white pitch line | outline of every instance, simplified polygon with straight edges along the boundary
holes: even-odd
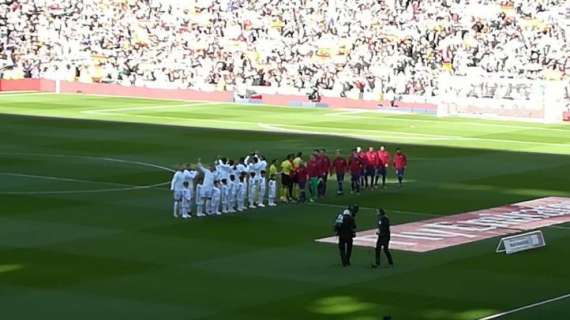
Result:
[[[138,186],[118,188],[99,189],[89,190],[76,190],[54,191],[33,191],[11,192],[0,192],[0,195],[46,195],[69,194],[76,194],[95,193],[132,191],[138,190],[142,190],[155,188],[161,186],[170,184],[170,180],[169,181],[156,184],[143,186]]]
[[[97,159],[108,161],[122,163],[130,164],[134,164],[142,166],[151,167],[171,172],[176,172],[173,169],[159,165],[151,163],[139,161],[127,160],[119,159],[104,157],[90,157],[86,156],[82,158]]]
[[[24,177],[37,179],[52,180],[56,181],[75,182],[83,183],[98,184],[103,184],[121,186],[132,187],[136,187],[138,186],[132,185],[119,183],[100,181],[89,180],[64,177],[47,176],[41,175],[36,175],[17,173],[4,172],[0,172],[0,175],[18,177]]]
[[[153,105],[149,106],[147,105],[143,105],[128,107],[109,108],[105,109],[93,109],[81,111],[81,113],[91,114],[106,113],[119,113],[127,111],[144,110],[164,109],[167,108],[190,107],[209,105],[213,103],[197,103],[193,104],[189,103],[187,104],[161,105]]]
[[[31,153],[9,152],[0,152],[1,155],[17,155],[30,156],[49,157],[72,158],[81,158],[95,160],[99,160],[117,162],[129,164],[133,164],[143,166],[155,168],[171,172],[176,172],[173,169],[163,166],[147,162],[120,159],[108,157],[85,156],[77,155],[62,154],[40,153]]]
[[[335,130],[353,132],[367,132],[377,134],[383,134],[387,133],[392,135],[401,137],[402,135],[420,139],[429,138],[435,140],[452,140],[463,139],[464,137],[457,136],[453,136],[439,135],[419,133],[399,132],[389,131],[378,129],[351,129],[333,128],[329,128]],[[301,129],[290,129],[285,127],[296,127],[303,128],[307,127],[312,128],[311,126],[303,125],[304,126],[296,125],[280,125],[272,124],[258,123],[259,127],[270,129],[275,129],[285,131],[289,131],[302,133],[306,133],[326,135],[326,132],[312,131],[308,131]],[[312,127],[313,128],[322,128],[320,127]],[[327,129],[328,127],[321,127]]]
[[[138,97],[114,95],[94,94],[77,94],[68,92],[63,94],[70,96],[86,96],[103,97],[127,99],[142,99],[158,101],[193,101],[198,103],[213,104],[224,104],[245,105],[243,104],[229,101],[227,102],[219,101],[219,102],[203,100],[173,99],[160,99],[144,97]],[[485,122],[490,120],[475,119],[479,121],[469,123],[468,126],[496,127],[500,127],[512,129],[523,130],[559,131],[567,133],[570,133],[570,130],[561,128],[551,127],[539,127],[541,126],[531,127],[521,126],[513,124],[487,123]],[[420,119],[411,119],[392,117],[382,117],[381,120],[398,121],[403,121],[407,122],[414,121],[442,124],[442,120]],[[259,106],[268,107],[295,108],[295,107],[279,105],[263,104],[259,104]],[[356,112],[362,111],[371,113],[375,111],[361,108],[355,108]],[[54,92],[40,92],[36,93],[29,93],[30,95],[43,94],[57,94]],[[387,113],[385,110],[379,110],[378,114]],[[353,110],[350,108],[343,108],[340,110]],[[457,124],[463,126],[467,124],[458,122]],[[459,118],[457,119],[470,120],[467,118]],[[398,112],[396,113],[407,115],[406,113]],[[453,122],[444,122],[445,123],[453,124]],[[415,115],[412,112],[411,115]]]
[[[157,187],[170,184],[170,181],[149,185],[136,186],[132,185],[113,183],[116,185],[121,185],[124,187],[116,188],[85,190],[48,191],[24,191],[4,192],[0,192],[0,195],[39,195],[62,194],[102,193],[107,192],[130,191],[156,188]],[[41,156],[50,157],[72,158],[87,159],[91,159],[116,162],[143,166],[155,168],[170,172],[175,172],[172,169],[156,164],[146,162],[120,159],[105,157],[84,156],[60,154],[38,153],[1,152],[0,154],[7,155]],[[88,182],[106,184],[111,184],[111,183],[86,180],[82,180],[70,178],[66,178],[43,176],[37,176],[11,173],[11,175],[16,175],[55,180],[62,180],[80,182]]]
[[[381,137],[385,139],[391,137],[430,141],[472,141],[494,143],[512,143],[528,145],[530,146],[535,145],[554,146],[558,147],[563,146],[570,146],[570,143],[551,143],[531,141],[523,141],[500,139],[488,139],[473,137],[454,136],[426,134],[418,133],[398,132],[370,129],[350,129],[348,134],[341,133],[344,129],[334,128],[329,128],[338,131],[333,133],[322,131],[310,131],[302,129],[291,129],[285,127],[305,127],[312,128],[309,126],[277,125],[273,124],[258,123],[258,126],[264,129],[280,132],[298,133],[302,134],[323,135],[338,136],[360,138],[360,139],[368,137],[377,138]],[[366,134],[358,135],[357,132],[361,132],[370,133],[375,135]],[[319,129],[328,129],[325,127],[319,127]]]
[[[493,315],[478,319],[481,320],[488,320],[497,319],[501,317],[515,313],[521,311],[529,309],[546,304],[553,302],[559,301],[565,299],[570,298],[570,294],[567,294],[554,298],[542,301],[532,304],[524,306],[514,309]]]

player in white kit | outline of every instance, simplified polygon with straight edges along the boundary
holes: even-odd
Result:
[[[257,186],[255,174],[255,172],[250,172],[248,181],[246,182],[248,183],[247,188],[248,200],[249,208],[256,208],[255,202],[255,198]]]
[[[238,186],[239,188],[238,183],[235,178],[235,174],[230,174],[230,179],[228,183],[229,189],[229,213],[235,213],[237,208]]]
[[[218,172],[218,180],[221,181],[229,179],[229,176],[232,169],[228,162],[226,158],[222,158],[217,161],[216,166],[216,172]]]
[[[268,182],[269,195],[268,193],[268,206],[272,207],[277,205],[276,204],[275,201],[277,193],[277,184],[275,175],[271,175],[270,180]]]
[[[237,188],[237,212],[241,212],[245,210],[245,203],[246,195],[247,191],[246,178],[245,174],[241,174],[243,175],[240,175],[239,182]]]
[[[258,200],[257,205],[260,207],[265,207],[264,203],[264,199],[266,195],[266,176],[265,178],[266,173],[265,170],[261,170],[259,179],[258,180]]]
[[[192,189],[188,181],[184,181],[183,184],[182,194],[181,209],[181,217],[185,219],[187,219],[191,218],[192,193]]]
[[[221,188],[219,181],[215,181],[214,186],[212,192],[212,198],[210,204],[210,209],[208,214],[215,215],[221,215],[220,209],[221,195]]]
[[[176,219],[179,215],[180,207],[182,199],[182,191],[183,187],[184,177],[183,171],[181,167],[178,167],[173,176],[171,181],[171,185],[170,189],[173,193],[173,198],[174,202],[173,207],[173,215]]]
[[[188,181],[189,185],[189,186],[192,190],[194,185],[194,180],[198,174],[199,173],[195,170],[192,170],[189,164],[186,164],[184,171],[183,169],[184,181]]]
[[[230,210],[230,188],[226,179],[224,179],[221,184],[221,199],[222,213],[228,213]]]
[[[214,182],[215,168],[211,167],[210,169],[206,168],[201,164],[199,159],[197,167],[200,172],[201,172],[203,176],[203,180],[201,188],[200,196],[205,200],[206,213],[210,214],[209,210],[211,207],[212,193],[214,186]]]
[[[199,182],[196,186],[196,205],[197,217],[203,217],[205,216],[204,211],[205,197],[204,199],[201,195],[202,188],[202,184],[200,183]]]

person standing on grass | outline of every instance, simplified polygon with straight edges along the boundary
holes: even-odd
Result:
[[[215,170],[216,172],[214,165],[209,168],[204,167],[201,163],[201,159],[198,159],[197,169],[201,172],[203,176],[200,195],[199,195],[205,202],[204,206],[207,212],[211,206],[212,194],[214,187],[214,182]]]
[[[291,200],[293,196],[292,194],[293,188],[293,181],[292,177],[293,171],[293,154],[289,154],[285,160],[281,164],[281,174],[282,192],[281,201],[286,202]]]
[[[239,175],[239,181],[237,185],[237,212],[241,212],[245,210],[245,202],[247,191],[247,185],[246,178],[247,174],[245,172]]]
[[[294,174],[300,190],[299,201],[300,202],[302,203],[306,201],[306,185],[309,178],[308,170],[307,169],[303,163],[301,163],[297,169],[296,169]]]
[[[277,159],[273,159],[269,167],[269,172],[268,174],[270,178],[273,177],[274,179],[276,178],[278,174]]]
[[[268,183],[268,206],[272,207],[276,206],[275,200],[276,198],[277,192],[277,188],[276,175],[274,174],[272,175],[271,175],[269,180]]]
[[[398,147],[394,156],[394,160],[393,164],[395,168],[396,172],[396,175],[398,179],[399,185],[401,188],[404,178],[405,172],[407,165],[407,157]]]
[[[192,189],[188,181],[184,181],[183,184],[183,188],[181,192],[182,198],[180,203],[181,205],[181,216],[183,219],[187,219],[191,218],[192,212],[191,213],[192,197]]]
[[[371,187],[370,188],[374,187],[374,181],[376,173],[377,161],[377,153],[375,152],[373,147],[369,147],[367,152],[366,153],[366,175],[365,177],[366,185]]]
[[[341,261],[343,267],[349,266],[351,265],[350,261],[351,257],[353,242],[353,238],[355,237],[356,223],[349,210],[344,210],[342,216],[338,218],[337,222],[335,225],[335,230],[337,234],[339,242],[338,243]]]
[[[319,197],[323,197],[323,199],[326,195],[328,176],[330,171],[331,165],[331,161],[327,154],[325,149],[321,149],[319,153],[319,168],[321,175],[321,182],[319,185]]]
[[[321,182],[321,174],[318,160],[315,155],[312,155],[307,164],[307,171],[309,178],[309,188],[310,196],[309,201],[313,203],[318,196],[318,189]]]
[[[178,218],[181,208],[182,194],[183,188],[183,184],[185,180],[184,173],[182,167],[178,164],[177,169],[174,173],[171,181],[171,185],[170,189],[173,193],[173,198],[174,202],[173,207],[173,214],[174,218]]]
[[[205,216],[204,211],[205,202],[205,198],[203,197],[202,188],[203,177],[202,176],[197,179],[197,180],[195,196],[196,209],[196,213],[197,217],[203,217]]]
[[[361,147],[357,147],[357,156],[360,162],[361,166],[361,170],[359,174],[360,179],[359,184],[360,188],[365,188],[367,185],[366,176],[367,158],[366,153]]]
[[[390,153],[386,150],[384,146],[381,146],[379,151],[378,152],[378,170],[376,176],[375,184],[378,185],[378,181],[381,177],[382,184],[382,188],[385,188],[386,184],[387,169],[388,169],[390,162]]]
[[[258,189],[258,199],[257,203],[258,207],[265,207],[264,200],[266,195],[267,185],[266,176],[266,172],[265,170],[261,170],[260,175]]]
[[[293,187],[292,198],[295,202],[298,199],[299,195],[299,189],[294,186],[298,185],[298,180],[297,182],[296,177],[293,173],[292,178],[292,183]],[[300,165],[304,163],[303,159],[302,158],[302,152],[298,152],[293,160],[293,169],[294,171],[298,169]]]
[[[361,176],[363,165],[361,161],[357,151],[353,149],[353,152],[349,161],[349,167],[351,174],[351,194],[355,193],[358,194],[360,193],[361,184]]]
[[[333,170],[336,175],[338,185],[337,194],[338,195],[343,195],[344,193],[344,179],[345,173],[347,169],[348,164],[346,160],[346,159],[341,156],[340,150],[337,150],[336,154],[336,158],[334,159],[333,164],[331,168],[331,173],[332,175]]]
[[[375,252],[376,264],[372,267],[376,268],[380,267],[380,259],[381,251],[383,250],[388,260],[389,265],[392,266],[394,265],[392,256],[389,249],[390,235],[390,221],[383,209],[377,209],[377,225],[378,229],[377,234],[378,235]]]
[[[215,182],[214,180],[214,186],[212,192],[212,199],[210,203],[210,206],[208,214],[211,215],[221,215],[220,209],[221,197],[221,185],[220,181],[216,180]]]
[[[259,158],[258,167],[257,190],[258,204],[259,207],[265,207],[264,203],[264,199],[266,195],[267,179],[266,172],[267,174],[267,162],[264,156],[262,155],[258,155]]]

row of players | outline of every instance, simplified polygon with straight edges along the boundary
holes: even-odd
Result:
[[[351,154],[345,158],[338,149],[335,158],[331,161],[324,150],[315,150],[306,163],[302,160],[302,154],[290,155],[281,163],[282,201],[295,200],[294,191],[298,191],[299,198],[302,202],[306,198],[305,190],[307,185],[309,192],[309,201],[314,201],[314,197],[321,198],[325,196],[328,177],[336,173],[336,179],[338,183],[337,194],[340,195],[344,194],[344,185],[345,177],[350,173],[351,193],[359,194],[362,188],[371,188],[375,189],[380,185],[385,188],[388,169],[393,166],[400,186],[402,185],[407,164],[407,156],[398,148],[393,157],[383,145],[377,150],[370,146],[366,152],[360,147],[353,149]]]
[[[191,217],[192,200],[195,200],[197,215],[200,216],[239,212],[243,211],[247,208],[265,207],[265,199],[269,206],[276,206],[277,176],[281,175],[282,192],[281,201],[286,202],[292,200],[306,201],[306,185],[309,190],[309,201],[324,197],[326,193],[327,177],[336,174],[339,195],[343,195],[345,173],[351,173],[351,193],[359,193],[362,188],[376,188],[382,181],[382,188],[386,183],[387,168],[393,164],[400,186],[402,183],[408,158],[397,148],[393,161],[389,152],[382,146],[376,151],[371,147],[365,152],[360,147],[353,149],[349,158],[343,158],[339,150],[335,159],[331,162],[324,149],[316,149],[306,163],[302,158],[302,152],[296,155],[290,154],[281,164],[281,170],[277,170],[277,163],[274,159],[269,166],[269,181],[266,177],[268,164],[264,157],[257,152],[242,158],[237,162],[219,157],[213,165],[206,169],[199,161],[195,171],[188,165],[177,169],[171,183],[171,189],[174,193],[174,216],[187,218]]]
[[[192,214],[192,204],[195,199],[196,214],[199,218],[208,215],[220,215],[224,213],[242,212],[247,208],[265,207],[266,199],[268,206],[276,206],[277,184],[276,175],[272,174],[267,181],[267,162],[263,156],[256,152],[242,159],[236,164],[231,160],[220,158],[210,167],[204,167],[199,160],[195,170],[188,165],[179,167],[174,174],[171,183],[171,189],[174,194],[174,217],[190,218]]]

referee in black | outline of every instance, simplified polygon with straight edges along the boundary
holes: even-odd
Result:
[[[372,267],[376,268],[380,267],[380,257],[382,248],[387,258],[389,264],[391,267],[394,265],[393,261],[392,256],[389,249],[390,235],[390,221],[383,209],[377,209],[377,219],[378,231],[377,233],[378,237],[375,250],[376,258],[376,264]]]
[[[339,240],[339,248],[341,260],[343,267],[350,266],[350,260],[352,251],[353,243],[353,239],[355,236],[356,224],[354,219],[349,210],[344,210],[341,216],[339,216],[335,227]]]

